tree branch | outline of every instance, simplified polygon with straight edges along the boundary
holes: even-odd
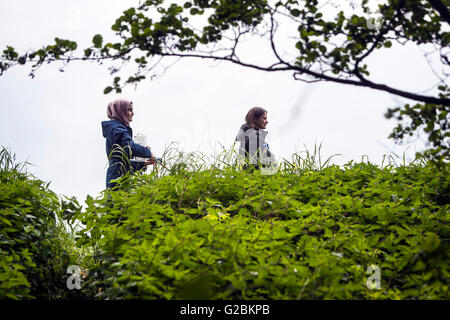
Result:
[[[428,1],[436,11],[438,11],[441,17],[449,24],[450,24],[450,12],[445,4],[443,3],[439,0],[428,0]]]
[[[274,19],[273,17],[276,11],[276,8],[274,11],[270,13],[271,24],[270,29],[270,41],[273,53],[277,58],[279,61],[279,63],[287,65],[287,63],[281,59],[276,49],[274,41]]]
[[[385,27],[384,26],[380,29],[379,33],[373,43],[371,48],[364,54],[356,60],[354,71],[356,76],[362,80],[364,80],[363,79],[359,77],[361,76],[358,70],[359,65],[363,59],[364,60],[368,55],[370,55],[377,46],[384,35],[386,35],[392,28],[392,21],[399,17],[400,13],[400,10],[397,10],[397,12],[395,16],[387,23]]]
[[[193,54],[165,53],[161,53],[161,55],[166,56],[184,57],[227,61],[246,67],[262,71],[274,72],[279,71],[293,71],[297,74],[306,74],[315,78],[341,84],[347,84],[379,90],[417,101],[434,104],[450,106],[450,99],[444,98],[439,98],[411,93],[387,86],[387,85],[375,83],[365,79],[359,81],[348,79],[337,78],[295,66],[286,63],[284,67],[275,68],[271,67],[264,67],[247,63],[233,59],[229,57],[217,56],[209,56]]]
[[[426,96],[412,93],[393,88],[383,84],[378,84],[362,78],[358,81],[353,80],[336,78],[332,77],[322,74],[318,74],[312,71],[308,70],[302,70],[302,68],[298,68],[298,71],[311,75],[318,78],[332,82],[345,84],[349,84],[357,86],[365,87],[390,93],[410,99],[417,101],[433,104],[443,105],[450,106],[450,99],[444,98],[438,98],[430,96]]]

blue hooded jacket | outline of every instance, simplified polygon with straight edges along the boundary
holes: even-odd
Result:
[[[117,120],[111,120],[107,121],[102,121],[102,127],[103,135],[106,139],[106,151],[109,162],[106,178],[106,188],[112,188],[116,185],[110,181],[118,178],[128,171],[134,172],[144,168],[144,164],[141,162],[133,162],[131,159],[136,156],[146,158],[150,158],[152,154],[150,150],[145,147],[134,142],[132,138],[133,135],[131,127],[125,125],[121,122]]]

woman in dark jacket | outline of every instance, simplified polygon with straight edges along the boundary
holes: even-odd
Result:
[[[268,132],[264,130],[268,124],[267,117],[267,111],[260,107],[253,107],[248,112],[245,119],[246,123],[242,125],[237,135],[236,140],[240,143],[239,150],[239,162],[243,163],[245,168],[253,167],[259,169],[262,167],[267,167],[273,164],[274,160],[274,155],[270,152],[269,147],[265,140]]]
[[[107,117],[112,120],[102,122],[103,135],[106,139],[106,151],[109,161],[109,165],[106,177],[106,188],[114,188],[116,184],[110,181],[120,177],[128,171],[134,172],[145,168],[150,164],[155,164],[155,159],[151,152],[149,147],[145,147],[134,142],[132,138],[133,136],[131,127],[129,125],[134,115],[132,102],[124,99],[119,99],[109,103],[107,110]],[[148,158],[143,162],[132,161],[131,158],[136,157]]]

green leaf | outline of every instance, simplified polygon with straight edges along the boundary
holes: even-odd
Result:
[[[101,48],[102,46],[103,41],[103,37],[99,34],[97,34],[93,37],[92,41],[96,49],[97,48]]]
[[[18,63],[22,65],[26,63],[26,57],[25,56],[21,56],[18,60]]]
[[[428,232],[423,244],[423,249],[427,252],[434,252],[439,246],[441,242],[439,238],[435,233],[431,232]]]
[[[450,45],[450,32],[446,32],[442,34],[442,46],[445,47],[449,45]]]
[[[106,87],[104,90],[104,94],[108,94],[109,93],[114,89],[110,86]]]
[[[301,12],[299,12],[301,11],[297,9],[293,9],[291,10],[290,11],[291,15],[295,17],[299,17]]]
[[[89,58],[92,53],[92,50],[89,48],[88,48],[84,50],[84,54],[87,59],[88,56]]]

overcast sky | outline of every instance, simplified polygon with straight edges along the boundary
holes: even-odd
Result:
[[[120,96],[114,94],[104,95],[103,90],[111,81],[107,68],[93,63],[70,63],[62,73],[58,71],[59,64],[44,65],[33,80],[28,77],[29,66],[13,68],[0,77],[0,145],[9,147],[20,161],[28,160],[32,165],[27,169],[42,180],[51,183],[49,188],[61,195],[76,196],[82,203],[87,194],[95,196],[104,189],[107,160],[100,122],[106,120],[106,105],[119,96],[134,101],[135,118],[131,125],[135,133],[143,133],[156,156],[160,155],[172,141],[178,141],[180,148],[186,151],[200,150],[212,154],[217,142],[230,147],[249,108],[258,105],[268,110],[269,144],[277,159],[290,158],[292,153],[314,149],[314,143],[322,144],[322,154],[324,159],[333,154],[342,154],[334,159],[335,164],[343,164],[351,160],[360,161],[364,155],[372,162],[380,164],[384,155],[396,152],[401,157],[407,146],[398,146],[387,138],[395,123],[384,118],[387,108],[407,101],[379,91],[329,83],[308,84],[294,80],[291,73],[267,73],[247,69],[223,62],[219,64],[200,60],[182,60],[167,70],[161,77],[141,83],[137,88],[127,88]],[[58,37],[77,41],[80,49],[90,46],[93,35],[99,33],[113,40],[114,33],[109,28],[125,9],[137,4],[139,1],[99,0],[58,1],[52,0],[28,1],[0,0],[0,48],[11,45],[21,52],[28,49],[35,49],[51,43]],[[427,64],[421,51],[414,47],[406,46],[378,52],[370,61],[373,66],[372,79],[406,90],[423,91],[434,85],[437,80]],[[417,141],[409,146],[407,158],[423,147],[423,142]],[[257,44],[248,44],[246,50],[254,50],[255,58],[262,52]]]

